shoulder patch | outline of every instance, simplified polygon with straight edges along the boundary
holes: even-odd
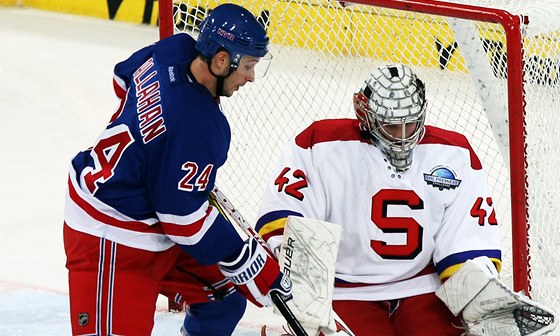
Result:
[[[439,189],[440,191],[446,189],[453,189],[458,188],[462,180],[456,179],[456,174],[451,168],[444,166],[436,166],[430,170],[429,174],[424,173],[424,179],[427,184]]]

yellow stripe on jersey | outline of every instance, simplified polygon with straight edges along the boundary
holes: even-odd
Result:
[[[459,269],[464,263],[460,263],[449,267],[439,274],[439,277],[442,282],[456,273]],[[493,263],[499,273],[501,271],[502,267],[502,261],[498,259],[494,258],[489,258]]]
[[[264,225],[258,232],[260,236],[265,236],[270,233],[280,229],[284,229],[286,225],[287,218],[281,218],[276,220],[275,220]]]

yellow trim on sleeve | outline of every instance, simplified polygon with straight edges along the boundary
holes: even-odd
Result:
[[[439,275],[440,280],[443,281],[448,278],[452,275],[456,273],[458,270],[464,263],[459,263],[461,264],[456,264],[447,268],[442,272]]]
[[[281,218],[276,220],[275,220],[264,225],[259,231],[259,235],[263,236],[272,232],[280,229],[284,229],[286,225],[287,218]]]
[[[490,259],[494,264],[499,274],[501,272],[502,266],[502,261],[499,259],[494,258],[490,258]]]
[[[459,269],[465,263],[461,263],[449,267],[444,270],[444,271],[440,273],[439,277],[442,282],[456,273]],[[496,268],[499,274],[500,271],[501,273],[502,265],[502,261],[499,259],[494,258],[490,258]]]

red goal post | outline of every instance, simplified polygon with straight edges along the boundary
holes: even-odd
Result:
[[[314,120],[324,118],[353,117],[351,95],[378,63],[399,62],[412,66],[426,83],[429,106],[428,123],[461,132],[468,137],[488,173],[498,219],[503,232],[504,276],[517,291],[523,291],[560,311],[560,295],[556,289],[560,268],[560,233],[557,221],[560,216],[559,184],[556,172],[560,166],[560,105],[560,0],[456,0],[452,1],[410,0],[355,0],[353,5],[324,0],[245,0],[232,2],[243,5],[255,14],[267,29],[272,43],[270,48],[274,59],[268,74],[260,83],[247,86],[232,98],[223,100],[224,109],[232,125],[232,143],[229,160],[218,176],[220,187],[238,203],[247,220],[254,221],[264,185],[284,143]],[[221,1],[191,0],[160,0],[160,34],[162,38],[178,32],[196,33],[201,19]]]

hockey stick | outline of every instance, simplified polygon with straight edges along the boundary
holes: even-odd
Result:
[[[215,202],[221,212],[235,224],[244,232],[249,236],[254,238],[265,250],[272,258],[276,259],[274,255],[264,240],[241,215],[223,193],[216,187],[210,192],[210,199]],[[289,326],[296,336],[308,336],[308,334],[280,294],[276,292],[271,292],[270,294],[272,301],[286,320]]]
[[[264,240],[242,216],[236,209],[233,205],[221,191],[217,187],[213,187],[215,188],[209,193],[211,198],[220,208],[227,216],[232,218],[234,223],[240,228],[248,235],[256,239],[259,243],[271,257],[276,258]]]

